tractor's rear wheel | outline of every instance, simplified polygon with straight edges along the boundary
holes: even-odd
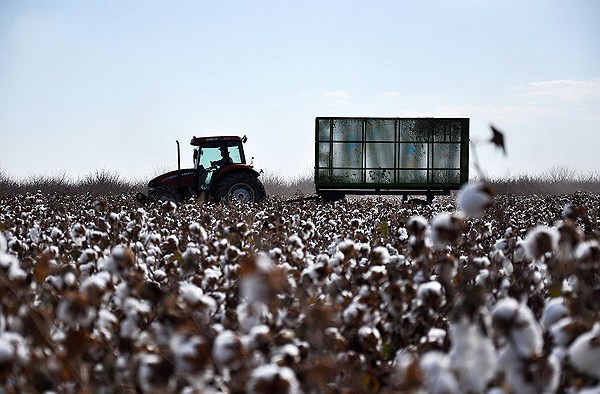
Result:
[[[228,203],[237,200],[243,202],[257,202],[263,199],[266,195],[264,187],[258,178],[247,172],[239,172],[224,176],[219,182],[213,194],[214,198],[217,202],[222,200]]]
[[[155,201],[164,202],[168,201],[172,202],[177,203],[181,200],[179,193],[175,190],[169,188],[163,187],[158,187],[149,192],[149,197]]]

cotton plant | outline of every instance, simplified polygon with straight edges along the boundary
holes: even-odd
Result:
[[[599,305],[594,297],[600,264],[600,250],[594,235],[593,211],[580,208],[596,203],[595,195],[577,195],[577,204],[565,207],[565,198],[493,196],[494,209],[488,209],[490,194],[476,187],[467,191],[464,210],[443,196],[428,206],[411,206],[392,199],[358,199],[328,206],[305,200],[301,206],[270,199],[254,206],[181,203],[175,208],[158,202],[142,207],[126,196],[46,196],[41,193],[17,198],[0,196],[0,385],[13,391],[110,392],[138,390],[144,393],[193,392],[258,392],[304,393],[352,390],[363,392],[504,392],[586,392],[598,386],[593,370]],[[39,377],[37,389],[27,377],[30,372]]]

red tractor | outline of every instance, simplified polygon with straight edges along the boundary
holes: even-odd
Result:
[[[236,199],[245,202],[256,202],[262,200],[266,195],[264,187],[258,178],[260,174],[250,165],[246,164],[243,146],[247,139],[234,136],[221,136],[217,137],[193,137],[190,144],[195,147],[193,155],[194,168],[188,169],[181,169],[179,144],[177,140],[178,156],[178,170],[163,174],[151,180],[148,184],[148,197],[137,196],[142,200],[150,199],[154,200],[178,202],[186,198],[203,196],[207,200],[217,202],[222,201],[229,202]]]

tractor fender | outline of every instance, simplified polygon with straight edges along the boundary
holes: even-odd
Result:
[[[251,166],[243,164],[231,164],[225,167],[220,170],[215,178],[210,182],[215,185],[226,175],[236,172],[247,172],[258,178],[261,174],[255,170]]]

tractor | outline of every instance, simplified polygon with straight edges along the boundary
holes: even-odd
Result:
[[[143,201],[151,200],[179,202],[188,198],[201,198],[208,201],[218,202],[222,201],[228,203],[234,200],[245,202],[257,202],[263,199],[266,195],[264,187],[259,179],[260,173],[253,169],[252,164],[247,164],[244,152],[243,145],[247,140],[246,136],[241,138],[237,136],[197,137],[193,136],[190,144],[195,147],[193,154],[194,167],[190,169],[181,169],[179,142],[177,140],[178,170],[165,173],[151,180],[148,184],[148,196],[138,194],[138,200]]]

